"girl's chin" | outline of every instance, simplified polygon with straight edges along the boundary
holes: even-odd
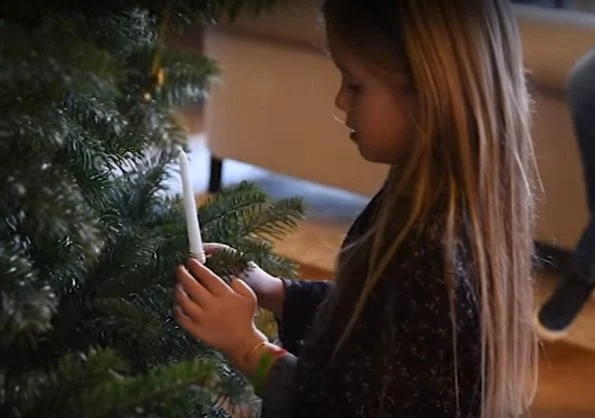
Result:
[[[388,156],[383,153],[379,153],[378,151],[372,150],[363,146],[362,142],[358,142],[357,136],[353,141],[357,147],[360,155],[365,160],[372,163],[383,164],[387,164],[391,165],[395,163],[386,157]]]

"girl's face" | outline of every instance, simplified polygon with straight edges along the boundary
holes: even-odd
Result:
[[[401,162],[408,157],[414,137],[414,118],[416,114],[417,101],[414,92],[403,83],[401,88],[397,83],[390,85],[372,72],[355,54],[339,41],[333,37],[329,35],[328,45],[331,57],[341,73],[342,78],[341,85],[335,100],[335,105],[345,113],[345,122],[350,131],[350,137],[358,147],[361,155],[367,160],[374,162],[393,164]]]

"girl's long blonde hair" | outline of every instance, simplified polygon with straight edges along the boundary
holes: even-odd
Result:
[[[530,130],[530,98],[527,89],[518,28],[508,0],[325,0],[322,11],[328,32],[336,36],[388,80],[393,72],[405,67],[419,98],[420,107],[413,155],[406,167],[393,167],[386,182],[382,205],[371,232],[358,245],[371,244],[368,273],[354,311],[339,340],[338,349],[352,329],[370,294],[411,229],[424,220],[430,208],[440,204],[446,220],[444,254],[447,289],[453,287],[453,255],[457,244],[463,239],[467,244],[471,260],[471,275],[480,306],[482,349],[482,418],[506,418],[520,416],[526,412],[535,394],[537,345],[532,323],[532,289],[531,270],[533,249],[532,238],[534,209],[533,188],[535,165]],[[395,240],[387,240],[385,233],[397,208],[397,201],[406,187],[411,198],[408,217]],[[337,281],[341,282],[359,251],[349,251],[338,266]],[[451,317],[454,323],[454,307],[451,305]]]

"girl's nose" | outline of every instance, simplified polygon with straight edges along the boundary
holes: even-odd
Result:
[[[346,113],[348,112],[349,106],[349,98],[347,92],[342,87],[337,94],[335,98],[335,106],[339,109]]]

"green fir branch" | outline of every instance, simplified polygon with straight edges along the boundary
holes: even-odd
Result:
[[[273,244],[268,241],[250,238],[239,241],[236,248],[257,264],[259,266],[270,274],[277,277],[295,278],[298,266],[298,264],[292,260],[277,254],[273,251]]]
[[[50,163],[45,163],[40,166],[28,166],[26,170],[14,171],[0,187],[0,191],[7,200],[0,202],[0,214],[15,221],[14,228],[15,233],[28,238],[28,253],[39,262],[44,261],[44,252],[47,247],[55,244],[65,237],[81,249],[83,260],[96,257],[103,246],[103,235],[95,212],[87,203],[76,183],[64,169]],[[10,217],[10,213],[19,213],[18,217]]]
[[[29,159],[33,164],[46,162],[61,148],[70,132],[70,127],[67,119],[63,116],[62,111],[46,103],[44,109],[30,108],[26,114],[20,114],[0,119],[0,127],[4,140],[0,145],[1,149],[10,154],[1,154],[0,161],[4,162],[4,169],[13,168],[16,163]],[[9,160],[9,156],[20,155],[18,160]],[[8,138],[11,142],[4,142]]]
[[[64,0],[54,0],[45,2],[34,9],[28,8],[21,2],[14,0],[4,0],[0,12],[12,20],[18,20],[32,24],[36,23],[44,15],[50,13],[82,13],[89,16],[108,16],[112,14],[120,15],[137,9],[148,10],[152,16],[162,16],[165,9],[164,4],[158,0],[106,0],[101,2],[75,3]],[[173,30],[185,27],[190,24],[211,24],[222,19],[235,19],[240,15],[249,15],[254,16],[270,10],[288,5],[299,4],[296,0],[208,0],[197,2],[190,0],[177,0],[168,2],[170,20]]]
[[[218,251],[218,252],[209,257],[206,264],[209,268],[227,282],[234,276],[240,276],[243,272],[247,271],[250,259],[247,255],[234,251]]]
[[[57,295],[61,296],[72,292],[84,285],[88,278],[89,271],[96,261],[96,257],[89,257],[84,260],[81,256],[84,251],[80,244],[71,241],[70,237],[66,236],[57,241],[53,241],[43,246],[43,260],[40,256],[36,257],[40,277],[46,277],[48,282],[52,284],[53,289]]]
[[[21,250],[16,246],[8,247],[0,240],[0,336],[0,346],[9,346],[19,339],[24,338],[34,341],[35,335],[48,331],[52,327],[51,322],[53,315],[57,311],[58,299],[50,286],[38,277],[33,261]]]
[[[164,366],[153,370],[144,376],[125,378],[121,380],[104,383],[88,392],[82,392],[79,397],[70,402],[70,410],[77,411],[81,418],[110,418],[159,401],[167,398],[189,388],[196,388],[196,390],[212,390],[218,385],[212,362],[204,360],[196,360],[194,361],[184,361],[168,366]]]
[[[298,226],[298,222],[304,219],[304,208],[302,200],[298,198],[287,198],[272,203],[267,212],[263,213],[253,212],[250,221],[243,224],[246,231],[245,235],[255,235],[262,239],[270,239],[277,240],[296,230]]]
[[[95,13],[85,16],[88,22],[86,32],[94,41],[99,48],[112,51],[115,58],[121,60],[128,60],[131,55],[136,51],[149,48],[160,41],[157,31],[157,16],[152,15],[150,11],[141,7],[133,7],[118,13],[114,10],[112,13],[104,14]]]
[[[217,81],[220,75],[220,71],[214,62],[210,59],[183,51],[173,49],[164,51],[162,58],[161,65],[164,71],[164,84],[158,93],[158,100],[163,100],[167,105],[175,107],[188,104],[202,103],[206,98],[213,83]]]
[[[191,389],[170,397],[161,401],[138,409],[125,416],[128,418],[138,417],[149,418],[208,418],[206,417],[232,418],[221,408],[216,407],[213,403],[211,393]]]
[[[68,172],[82,192],[85,200],[89,207],[96,208],[100,208],[105,207],[108,203],[105,197],[105,191],[111,187],[110,173],[107,166],[108,157],[105,153],[102,146],[96,138],[90,135],[84,129],[78,129],[73,131],[60,151],[55,154],[54,163],[60,165]]]
[[[216,222],[228,214],[240,211],[253,205],[265,203],[270,200],[268,196],[253,183],[247,181],[243,181],[237,184],[227,187],[214,196],[210,196],[198,209],[198,216],[203,227],[212,222]]]
[[[0,6],[0,76],[1,102],[7,110],[0,118],[0,355],[4,360],[0,377],[0,416],[13,418],[46,417],[99,417],[146,418],[227,416],[226,408],[250,402],[254,397],[246,380],[228,365],[219,353],[195,340],[176,324],[171,314],[175,265],[187,258],[187,233],[180,199],[167,197],[167,186],[175,162],[174,145],[187,143],[186,133],[177,118],[176,107],[203,101],[220,74],[214,61],[165,48],[167,37],[188,24],[213,24],[241,13],[256,12],[286,0],[216,1],[197,2],[176,0],[165,5],[155,0],[114,0],[81,3],[53,0],[32,8],[29,3],[8,0]],[[295,264],[275,254],[271,241],[293,230],[303,215],[299,200],[273,201],[254,184],[243,183],[225,190],[198,209],[205,240],[226,243],[239,250],[234,254],[223,253],[209,259],[209,265],[222,276],[239,275],[253,260],[272,273],[290,276]],[[153,64],[164,70],[164,85],[157,86]]]
[[[18,382],[11,382],[8,398],[19,409],[19,417],[26,418],[42,417],[50,418],[67,416],[73,410],[69,409],[76,398],[89,391],[108,382],[117,382],[122,374],[127,372],[126,362],[112,350],[91,350],[87,355],[80,353],[73,353],[65,354],[51,370],[40,372],[31,372],[21,376]]]
[[[69,91],[64,99],[63,103],[68,116],[78,123],[83,128],[103,133],[92,139],[100,144],[105,141],[105,137],[119,137],[126,127],[127,122],[118,108],[118,102],[120,98],[121,92],[117,90],[115,85],[105,84],[101,90],[89,91],[77,94]],[[103,149],[103,147],[99,148],[95,147],[98,151]],[[86,136],[91,136],[88,131]]]
[[[137,412],[143,408],[149,409],[154,405],[171,397],[178,396],[189,390],[193,392],[212,393],[205,396],[214,397],[218,383],[213,362],[208,360],[190,360],[151,370],[144,375],[128,376],[127,362],[111,349],[91,350],[88,355],[78,354],[67,354],[59,362],[55,368],[45,373],[31,373],[27,376],[22,377],[18,384],[10,386],[3,396],[20,410],[20,418],[35,418],[39,417],[54,418],[67,416],[74,411],[80,418],[96,418],[124,416]]]
[[[130,346],[132,341],[135,347],[148,349],[159,340],[162,330],[162,326],[160,322],[141,307],[136,305],[132,302],[121,298],[98,298],[92,302],[90,309],[93,313],[93,319],[85,324],[85,325],[102,331],[102,342],[110,346],[117,347],[123,344]]]
[[[146,271],[148,266],[152,266],[156,257],[156,246],[154,241],[146,235],[130,231],[126,233],[122,232],[106,245],[101,257],[92,274],[92,280],[89,284],[89,295],[94,294],[101,297],[127,297],[132,293],[151,286],[156,283],[156,277],[149,275],[141,274]]]
[[[20,22],[2,20],[3,28],[0,37],[0,56],[12,65],[0,65],[0,84],[4,94],[0,102],[11,97],[19,97],[18,101],[12,103],[6,109],[13,112],[21,112],[24,108],[39,103],[60,103],[68,91],[96,92],[100,97],[102,89],[106,88],[106,81],[117,80],[120,75],[115,71],[121,67],[113,62],[108,51],[96,48],[94,44],[84,40],[76,29],[80,24],[76,18],[66,18],[50,14],[43,17],[43,21],[33,28],[25,29]]]
[[[225,243],[234,238],[256,237],[266,240],[276,240],[295,230],[299,220],[303,219],[303,207],[299,199],[287,199],[276,202],[252,203],[244,206],[235,211],[226,211],[216,218],[204,224],[205,235],[214,235],[223,239]]]

